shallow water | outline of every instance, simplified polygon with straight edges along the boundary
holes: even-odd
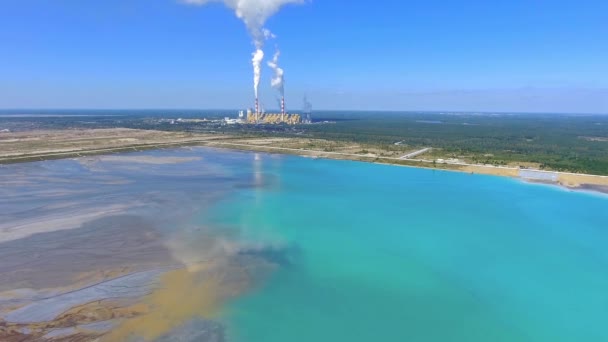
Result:
[[[271,179],[274,187],[247,189],[218,205],[207,220],[229,227],[238,227],[249,239],[289,246],[289,257],[266,284],[230,303],[222,315],[229,328],[229,337],[236,341],[407,341],[557,341],[608,340],[605,322],[608,312],[608,248],[608,197],[570,192],[556,187],[528,184],[506,178],[338,161],[286,157],[276,160],[263,157],[253,163],[254,177],[263,181]]]
[[[123,155],[140,159],[97,159],[53,161],[0,167],[2,219],[6,222],[22,222],[34,214],[43,218],[119,205],[119,214],[135,216],[148,223],[139,225],[158,233],[170,260],[158,263],[164,265],[197,263],[202,259],[223,259],[220,289],[237,282],[236,289],[210,318],[223,324],[229,341],[557,341],[608,340],[604,322],[608,314],[608,223],[608,196],[573,192],[550,186],[529,184],[506,178],[341,161],[196,148],[141,152]],[[36,235],[3,242],[5,247],[34,248],[25,242],[56,241]],[[194,310],[190,308],[175,319],[175,325],[197,320],[210,309]],[[180,291],[203,291],[209,287],[191,286],[192,279],[186,277],[188,286],[175,286]],[[136,255],[124,254],[132,262],[143,263],[141,255],[162,247],[155,246]],[[85,222],[84,233],[92,229],[117,229]],[[53,230],[64,240],[79,234]],[[204,284],[206,275],[216,276],[218,272],[197,274]],[[170,304],[165,310],[175,310],[174,299],[168,295]],[[183,297],[187,302],[199,296],[194,293]],[[154,163],[145,163],[143,157],[157,158]],[[196,334],[177,330],[179,336]],[[0,261],[1,270],[11,270]],[[12,273],[12,279],[24,274]],[[42,282],[38,273],[35,284]],[[123,219],[110,222],[133,222]],[[103,254],[96,262],[102,265]]]

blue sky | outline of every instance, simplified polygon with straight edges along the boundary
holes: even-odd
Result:
[[[265,25],[275,33],[282,52],[281,65],[285,70],[287,104],[300,110],[302,97],[306,92],[316,108],[326,109],[581,112],[608,113],[608,0],[580,0],[443,1],[429,0],[411,1],[383,0],[370,1],[314,0],[305,4],[286,6]],[[173,0],[3,0],[0,4],[0,108],[240,108],[252,106],[251,40],[242,22],[220,2],[201,7],[187,6]],[[270,88],[271,70],[265,66],[260,93],[261,101],[268,107],[275,107],[276,92]],[[268,42],[265,49],[267,58],[273,54],[274,42]]]

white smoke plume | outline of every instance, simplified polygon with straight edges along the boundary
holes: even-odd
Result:
[[[201,5],[205,5],[211,2],[222,2],[228,7],[234,10],[237,17],[241,19],[247,27],[249,32],[252,37],[256,50],[253,54],[252,60],[254,71],[254,89],[257,98],[259,82],[261,75],[261,63],[263,59],[263,48],[265,39],[272,38],[272,33],[264,29],[264,25],[268,18],[277,13],[282,6],[291,3],[302,3],[306,0],[180,0],[186,4]]]
[[[261,77],[261,64],[264,57],[264,53],[262,49],[257,49],[252,55],[252,62],[254,73],[254,87],[255,97],[258,98],[258,90]]]
[[[267,40],[271,39],[275,39],[276,37],[276,35],[274,34],[269,30],[265,28],[264,27],[263,32],[264,38]]]
[[[310,113],[312,110],[312,105],[309,101],[306,95],[305,95],[303,99],[303,109],[304,113]]]
[[[278,60],[281,52],[277,49],[272,60],[267,63],[270,68],[274,71],[274,75],[271,81],[271,86],[279,91],[279,92],[284,97],[284,70],[278,66]]]

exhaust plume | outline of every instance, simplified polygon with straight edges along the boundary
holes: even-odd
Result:
[[[259,83],[261,76],[261,63],[263,59],[263,48],[265,39],[272,38],[272,33],[264,29],[264,25],[268,18],[277,13],[282,6],[291,3],[302,3],[306,0],[181,0],[183,3],[197,5],[205,5],[211,2],[221,2],[235,11],[236,16],[244,22],[252,38],[256,50],[252,55],[252,61],[254,72],[254,90],[257,98]]]
[[[258,97],[258,90],[261,77],[261,65],[264,55],[264,54],[263,50],[259,49],[257,49],[252,55],[252,62],[254,73],[254,89],[256,100]]]
[[[276,38],[276,35],[274,34],[269,30],[264,28],[263,31],[263,33],[265,40],[274,39]]]
[[[272,60],[267,63],[270,68],[274,71],[274,75],[271,81],[271,86],[279,91],[282,97],[284,96],[284,70],[278,66],[278,60],[281,52],[277,49]]]
[[[309,101],[306,95],[305,95],[303,99],[303,109],[304,113],[308,113],[312,112],[312,105]]]

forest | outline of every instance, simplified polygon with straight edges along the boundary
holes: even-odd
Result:
[[[479,114],[457,113],[388,113],[384,112],[370,113],[335,113],[327,112],[316,115],[317,120],[324,120],[336,122],[332,124],[306,126],[307,133],[317,138],[335,139],[387,145],[398,142],[415,147],[431,147],[441,149],[446,155],[465,156],[474,162],[500,165],[515,162],[539,163],[540,167],[555,170],[608,175],[608,115],[526,114]]]

